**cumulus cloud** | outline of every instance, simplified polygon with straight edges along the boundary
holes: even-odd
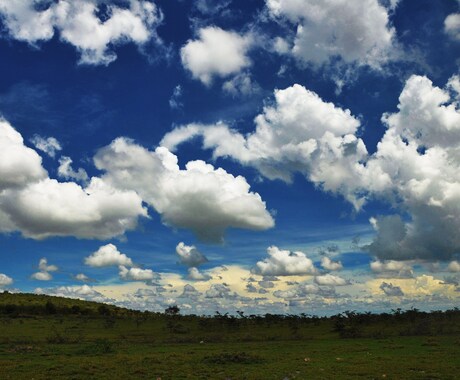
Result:
[[[159,278],[159,275],[155,273],[150,269],[143,269],[134,267],[132,268],[128,268],[122,265],[119,268],[119,275],[122,280],[129,281],[143,281],[150,282],[155,280]]]
[[[56,33],[60,40],[74,46],[80,55],[80,64],[107,65],[116,59],[114,46],[130,42],[140,46],[157,37],[155,31],[162,19],[161,13],[155,4],[149,1],[137,0],[122,1],[123,7],[100,0],[81,0],[77,1],[61,0],[50,2],[42,9],[37,9],[33,1],[18,1],[0,0],[0,12],[7,32],[11,38],[34,45],[41,41],[49,41]],[[104,12],[103,20],[98,16],[98,12]]]
[[[172,149],[181,143],[196,136],[202,136],[204,148],[213,150],[214,157],[230,157],[245,165],[254,167],[266,178],[290,181],[294,172],[300,172],[321,189],[341,195],[359,211],[369,199],[381,199],[399,211],[396,215],[376,216],[370,220],[376,231],[375,241],[363,248],[381,260],[437,259],[447,260],[460,251],[460,208],[460,183],[458,146],[460,142],[459,80],[457,75],[453,76],[444,89],[435,86],[427,77],[413,75],[406,82],[400,95],[397,112],[383,114],[382,121],[387,130],[371,156],[363,142],[358,136],[360,122],[350,112],[323,101],[318,95],[299,85],[275,91],[275,105],[264,107],[264,112],[255,118],[256,130],[245,136],[224,124],[208,125],[193,124],[177,128],[163,138],[162,144]]]
[[[199,80],[206,85],[211,85],[214,76],[223,77],[238,73],[243,69],[251,65],[251,61],[247,55],[247,53],[252,41],[250,36],[240,36],[237,32],[226,31],[218,27],[211,26],[198,30],[198,40],[189,40],[181,49],[181,59],[184,67],[191,72],[193,77]]]
[[[342,269],[343,267],[341,262],[339,261],[334,261],[332,260],[328,257],[323,257],[321,260],[321,266],[325,269],[331,271],[337,271]]]
[[[31,276],[32,279],[40,281],[49,281],[53,278],[51,274],[47,272],[35,272],[37,273],[33,273]]]
[[[316,276],[314,280],[318,285],[329,286],[341,286],[348,285],[349,281],[346,280],[338,276],[337,276],[330,274],[324,274],[326,275]]]
[[[382,282],[381,286],[380,284],[380,289],[388,296],[395,296],[399,297],[404,295],[404,293],[400,287],[398,286],[396,286],[391,283]]]
[[[59,142],[56,138],[52,137],[44,138],[38,135],[34,135],[31,140],[31,142],[38,150],[42,151],[52,158],[54,158],[56,154],[56,152],[62,150],[62,148]]]
[[[34,150],[29,148],[24,145],[24,141],[21,135],[5,120],[0,117],[0,191],[7,189],[23,187],[30,183],[47,177],[47,173],[42,166],[42,162],[41,157]]]
[[[450,272],[460,272],[460,262],[456,260],[449,262],[447,269]]]
[[[84,282],[91,282],[95,280],[93,280],[86,275],[82,273],[80,273],[76,275],[75,274],[74,278],[79,281]]]
[[[370,267],[373,272],[387,278],[392,277],[397,277],[402,278],[406,277],[410,278],[413,277],[413,271],[411,265],[403,261],[390,260],[380,261],[378,260],[370,263]]]
[[[254,82],[249,74],[245,72],[237,75],[223,83],[222,88],[225,92],[233,96],[234,97],[242,95],[249,95],[258,92],[260,88],[257,83]]]
[[[192,267],[188,269],[188,272],[187,279],[194,281],[207,281],[211,279],[212,277],[199,271],[198,268],[194,267]]]
[[[205,292],[205,297],[208,298],[228,298],[233,297],[236,295],[231,293],[231,289],[226,285],[222,284],[212,284],[209,289]]]
[[[38,267],[39,271],[31,275],[31,278],[40,281],[49,281],[53,278],[50,272],[54,272],[58,270],[58,267],[55,265],[49,265],[47,259],[45,258],[41,258]]]
[[[330,286],[325,287],[321,287],[316,284],[301,283],[289,289],[285,290],[278,290],[273,293],[276,298],[293,299],[302,299],[308,296],[317,296],[327,298],[332,298],[336,296],[335,288]]]
[[[96,168],[104,171],[103,180],[119,189],[134,190],[160,214],[164,223],[171,226],[190,229],[202,240],[217,242],[222,241],[224,232],[229,227],[257,230],[264,230],[273,226],[274,222],[259,194],[248,191],[250,187],[244,177],[231,175],[221,168],[216,169],[202,161],[191,161],[186,164],[185,169],[179,169],[177,157],[162,146],[151,152],[126,138],[118,138],[108,146],[98,151],[95,157]]]
[[[90,179],[87,173],[82,167],[77,170],[72,169],[72,158],[65,156],[59,158],[58,176],[65,179],[70,180],[74,180],[85,183]]]
[[[447,34],[453,39],[459,41],[460,41],[460,13],[456,13],[449,15],[445,20],[444,25],[444,29]]]
[[[61,297],[73,298],[90,301],[101,302],[109,302],[114,301],[104,296],[93,288],[87,285],[80,286],[64,286],[53,288],[36,288],[34,291],[35,294],[43,294]]]
[[[299,251],[293,252],[286,250],[282,250],[275,246],[272,246],[267,249],[268,258],[258,262],[252,270],[253,273],[262,275],[277,276],[301,275],[316,274],[316,269],[311,259],[308,258],[304,253]]]
[[[176,246],[176,252],[180,259],[180,263],[187,266],[192,267],[196,267],[209,261],[195,246],[188,246],[181,242]]]
[[[58,270],[58,267],[55,265],[48,265],[48,262],[46,258],[41,258],[39,262],[39,266],[38,267],[40,271],[45,272],[53,272]]]
[[[294,0],[267,0],[266,2],[270,15],[276,19],[286,19],[295,27],[295,36],[291,53],[302,62],[308,62],[318,65],[326,64],[337,57],[347,64],[367,65],[374,68],[378,68],[389,59],[390,54],[395,47],[395,29],[390,25],[388,10],[376,0],[325,0],[320,2],[313,0],[298,1]]]
[[[92,267],[97,267],[120,266],[132,266],[133,264],[132,260],[125,254],[120,252],[114,244],[109,244],[102,246],[89,256],[84,259],[85,264]]]
[[[10,286],[12,283],[13,285],[13,279],[5,274],[1,273],[0,274],[0,288],[4,288]]]
[[[86,189],[72,182],[61,183],[53,179],[47,179],[37,182],[17,191],[5,191],[0,197],[2,202],[0,206],[17,228],[24,236],[39,239],[55,236],[74,236],[82,238],[99,239],[106,239],[124,234],[126,230],[136,229],[138,217],[147,216],[147,212],[142,205],[142,200],[134,191],[121,191],[110,186],[99,178],[93,177]]]

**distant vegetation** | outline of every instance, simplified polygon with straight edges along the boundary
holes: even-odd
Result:
[[[308,378],[321,379],[360,378],[455,379],[460,368],[460,309],[426,312],[415,309],[406,310],[396,309],[388,313],[378,314],[349,311],[330,317],[320,317],[309,315],[246,315],[241,310],[234,315],[216,313],[211,316],[181,315],[178,306],[171,306],[161,313],[135,311],[104,304],[42,295],[0,293],[0,379],[57,379],[117,378],[150,379],[303,379]]]

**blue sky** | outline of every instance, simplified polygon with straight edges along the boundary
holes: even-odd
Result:
[[[460,156],[460,5],[459,1],[363,0],[344,1],[322,0],[165,0],[159,1],[45,0],[0,1],[0,289],[61,295],[109,302],[140,309],[160,310],[177,303],[184,312],[205,313],[224,311],[334,313],[348,309],[381,311],[396,307],[447,308],[458,305],[460,273]]]

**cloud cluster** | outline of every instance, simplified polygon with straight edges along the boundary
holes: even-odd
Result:
[[[257,230],[264,230],[273,226],[274,222],[259,194],[248,191],[250,187],[244,177],[231,175],[221,168],[216,169],[202,161],[191,161],[186,164],[185,169],[179,169],[177,157],[163,147],[150,151],[125,138],[118,138],[108,146],[98,151],[94,159],[96,167],[106,172],[101,179],[119,189],[134,190],[139,195],[160,214],[164,223],[170,226],[191,229],[202,241],[221,242],[225,230],[230,227]]]
[[[172,149],[195,136],[203,136],[203,147],[213,149],[214,157],[230,157],[245,165],[254,167],[266,178],[290,181],[294,172],[300,172],[316,185],[324,190],[340,194],[359,211],[369,199],[379,198],[399,210],[399,214],[372,218],[371,222],[377,233],[375,240],[364,248],[381,260],[436,259],[447,260],[460,251],[460,199],[459,148],[460,141],[459,76],[452,76],[444,90],[435,86],[427,77],[414,75],[407,80],[399,98],[398,112],[384,114],[381,119],[387,130],[371,156],[361,138],[357,137],[360,122],[350,112],[323,101],[318,95],[299,85],[275,91],[275,105],[264,107],[264,112],[255,118],[256,130],[245,136],[224,124],[208,125],[192,124],[175,129],[163,138],[162,144]],[[409,220],[403,219],[402,215],[409,215]]]
[[[56,152],[62,150],[61,144],[59,142],[56,138],[52,137],[44,138],[38,135],[34,135],[31,140],[31,142],[38,150],[42,151],[52,158],[54,158],[56,154]]]
[[[230,75],[239,73],[241,70],[251,65],[251,61],[247,55],[248,50],[251,46],[252,40],[250,36],[240,36],[237,32],[226,31],[218,27],[211,26],[198,30],[198,40],[189,40],[181,49],[181,58],[183,66],[192,73],[193,77],[199,80],[206,85],[210,85],[214,77],[226,77]]]
[[[257,262],[252,271],[253,273],[268,276],[282,276],[315,274],[317,271],[314,266],[313,261],[306,256],[305,253],[299,251],[293,252],[286,250],[282,250],[275,246],[271,246],[267,250],[268,257],[261,261]]]
[[[385,295],[393,297],[400,297],[404,295],[404,293],[400,287],[398,286],[396,286],[391,283],[382,282],[381,286],[380,284],[380,288],[385,294]]]
[[[7,32],[11,38],[34,45],[42,41],[49,41],[56,33],[62,41],[68,43],[75,47],[80,55],[80,63],[95,65],[107,65],[116,59],[116,54],[112,48],[117,45],[131,42],[139,46],[143,45],[155,36],[155,29],[162,20],[162,16],[158,8],[153,2],[141,0],[130,0],[122,1],[123,7],[100,0],[82,0],[76,1],[62,0],[47,2],[43,9],[37,9],[35,2],[22,0],[18,1],[0,0],[0,14]]]
[[[81,286],[64,286],[53,288],[36,288],[34,291],[35,294],[43,294],[60,297],[74,298],[84,300],[98,302],[102,302],[109,303],[114,301],[104,296],[92,287],[87,285],[83,285]]]
[[[51,272],[54,272],[58,270],[58,267],[55,265],[48,265],[48,262],[46,258],[41,258],[39,262],[39,266],[38,267],[39,271],[32,274],[30,278],[40,281],[49,281],[53,278]]]
[[[338,57],[346,63],[355,63],[359,65],[367,65],[374,68],[378,68],[389,59],[389,54],[394,47],[395,31],[389,22],[388,10],[377,0],[325,0],[320,2],[313,0],[298,1],[294,0],[267,0],[266,4],[271,16],[275,18],[288,20],[295,27],[295,37],[290,51],[298,60],[316,65],[326,64]]]
[[[339,261],[334,261],[330,259],[331,258],[324,256],[321,260],[321,266],[326,270],[333,271],[337,271],[342,269],[343,267],[342,263]]]

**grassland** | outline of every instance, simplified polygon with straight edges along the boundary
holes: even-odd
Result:
[[[142,313],[100,304],[54,297],[17,294],[0,294],[0,379],[233,379],[458,379],[460,371],[460,311],[454,310],[445,312],[425,313],[415,310],[404,311],[398,310],[383,315],[361,314],[350,312],[328,318],[304,316],[241,316],[215,315],[211,317],[183,316],[175,314]]]

